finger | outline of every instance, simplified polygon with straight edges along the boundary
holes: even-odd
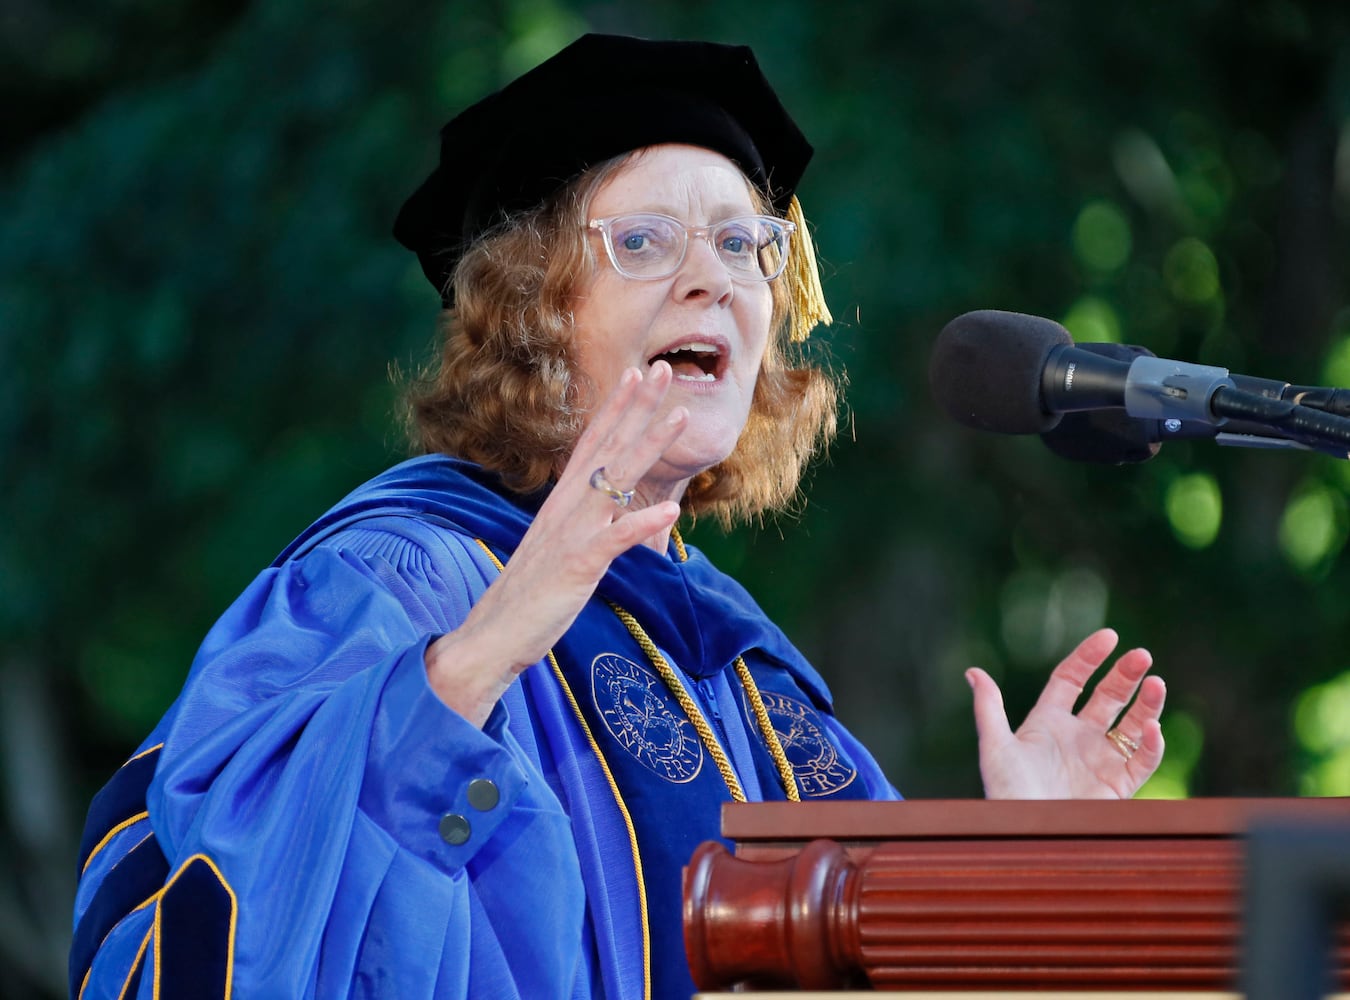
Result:
[[[1096,686],[1079,715],[1084,720],[1104,728],[1110,725],[1130,702],[1152,665],[1152,655],[1147,649],[1135,648],[1123,654]]]
[[[1127,712],[1115,722],[1115,728],[1133,740],[1142,743],[1141,736],[1150,724],[1159,721],[1165,701],[1166,688],[1162,678],[1151,676],[1143,679],[1137,696]]]
[[[622,372],[613,391],[603,399],[590,415],[573,451],[573,457],[592,455],[612,432],[631,403],[639,387],[644,381],[642,373],[635,367],[629,367]]]
[[[995,745],[1012,738],[1012,731],[1007,718],[1001,691],[997,684],[989,674],[980,668],[972,667],[966,671],[965,676],[972,689],[976,729],[981,745],[989,741]]]
[[[1046,706],[1071,711],[1089,680],[1114,649],[1118,641],[1118,635],[1110,628],[1098,630],[1087,637],[1063,660],[1054,669],[1038,701],[1038,706]]]
[[[640,379],[614,409],[607,408],[602,420],[584,442],[579,443],[559,478],[560,492],[573,497],[593,511],[605,513],[608,524],[629,511],[629,502],[638,486],[657,461],[683,432],[688,422],[688,411],[681,406],[658,418],[659,410],[667,395],[673,376],[670,366],[664,361],[654,364],[646,377]]]
[[[636,441],[629,444],[626,450],[618,453],[605,463],[606,473],[615,481],[636,486],[688,427],[689,414],[685,407],[677,407],[662,419],[649,422]]]
[[[1124,772],[1129,778],[1129,785],[1117,788],[1121,798],[1131,798],[1156,771],[1162,761],[1165,750],[1165,742],[1159,719],[1165,699],[1165,685],[1161,678],[1153,676],[1143,679],[1135,703],[1113,728],[1133,744],[1133,751],[1124,755]],[[1116,752],[1122,752],[1120,746],[1115,746]]]
[[[636,480],[618,478],[631,470],[617,467],[627,448],[645,432],[666,396],[673,379],[673,373],[668,363],[660,360],[650,367],[645,375],[634,367],[625,370],[617,387],[592,416],[573,453],[573,457],[589,467],[586,476],[596,465],[605,465],[616,485],[627,488]]]
[[[1117,789],[1121,798],[1132,798],[1139,789],[1156,771],[1163,758],[1165,747],[1161,727],[1157,720],[1149,720],[1136,736],[1131,736],[1138,748],[1124,761],[1125,771],[1130,780],[1129,786]]]
[[[1143,762],[1149,767],[1150,772],[1155,769],[1164,756],[1165,743],[1160,722],[1155,719],[1146,723],[1137,742],[1140,743]]]
[[[642,438],[656,418],[673,382],[673,370],[666,361],[658,361],[649,367],[638,383],[628,404],[620,413],[617,422],[612,425],[607,436],[599,445],[602,451],[623,457],[627,451]],[[619,471],[626,474],[629,469],[623,468]]]
[[[674,525],[680,517],[681,511],[679,504],[674,501],[665,501],[648,507],[644,507],[615,520],[611,530],[604,536],[603,553],[609,561],[653,535],[664,532]]]

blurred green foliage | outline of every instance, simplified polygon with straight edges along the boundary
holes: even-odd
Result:
[[[1350,385],[1346,236],[1350,220],[1350,8],[1332,2],[1190,0],[1116,6],[995,0],[654,2],[316,0],[120,0],[91,11],[63,2],[9,4],[0,16],[0,78],[8,119],[0,163],[0,447],[6,518],[0,538],[0,775],[0,957],[19,996],[60,996],[78,826],[88,798],[168,706],[210,621],[290,537],[349,488],[403,454],[389,365],[415,369],[434,336],[436,296],[387,232],[399,204],[434,161],[436,128],[453,112],[590,29],[750,43],[818,150],[802,194],[826,263],[826,289],[839,322],[816,345],[850,380],[844,435],[812,475],[804,513],[723,537],[701,524],[691,536],[745,582],[823,670],[847,719],[911,796],[978,794],[964,665],[981,663],[1001,681],[1013,716],[1029,708],[1049,666],[1085,631],[1109,621],[1129,644],[1148,644],[1170,684],[1169,755],[1150,795],[1350,794],[1346,463],[1315,454],[1251,452],[1175,442],[1144,466],[1088,467],[1057,460],[1036,440],[977,435],[949,424],[929,402],[925,373],[931,340],[947,319],[972,308],[1013,309],[1063,320],[1078,339],[1143,344],[1156,353],[1304,383]]]

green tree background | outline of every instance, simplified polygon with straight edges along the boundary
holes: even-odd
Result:
[[[812,475],[801,514],[723,536],[701,525],[691,535],[750,588],[827,675],[841,712],[911,797],[979,794],[964,665],[978,662],[1000,678],[1013,716],[1029,708],[1049,666],[1084,632],[1107,621],[1152,651],[1169,683],[1168,760],[1146,795],[1350,795],[1350,654],[1346,654],[1350,466],[1327,456],[1172,443],[1148,464],[1098,468],[1058,460],[1037,439],[976,435],[942,418],[926,390],[927,352],[943,323],[969,308],[1008,308],[1063,320],[1079,341],[1122,340],[1167,355],[1310,384],[1350,385],[1346,236],[1350,220],[1350,8],[1336,2],[1181,0],[1115,6],[1027,0],[565,2],[561,0],[270,0],[110,0],[97,6],[26,0],[0,10],[0,360],[0,455],[5,505],[0,554],[0,957],[12,996],[62,995],[79,825],[89,798],[167,708],[209,623],[291,537],[346,490],[404,454],[388,367],[416,368],[432,340],[437,299],[387,231],[399,204],[434,162],[436,129],[456,110],[590,29],[750,43],[818,150],[801,195],[826,262],[826,290],[839,321],[817,344],[850,381],[844,434]],[[642,67],[613,66],[615,87]]]

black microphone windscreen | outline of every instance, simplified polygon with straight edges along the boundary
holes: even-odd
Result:
[[[1040,436],[1051,451],[1060,457],[1076,461],[1115,465],[1140,463],[1153,457],[1160,449],[1158,421],[1133,418],[1122,408],[1104,409],[1066,413],[1056,427]],[[1155,357],[1154,353],[1143,347],[1110,343],[1079,343],[1077,349],[1127,363],[1141,356]]]
[[[1058,423],[1058,415],[1046,413],[1041,400],[1042,375],[1052,349],[1073,343],[1066,329],[1047,319],[1017,313],[983,310],[964,314],[949,322],[939,335],[930,359],[929,379],[934,398],[953,419],[975,429],[1012,434],[1027,434],[1047,432]]]

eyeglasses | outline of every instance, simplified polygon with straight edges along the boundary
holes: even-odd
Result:
[[[703,227],[688,227],[676,219],[662,214],[638,213],[591,220],[587,228],[601,232],[609,259],[620,274],[637,280],[654,280],[668,277],[676,272],[684,261],[690,237],[707,239],[732,277],[743,281],[770,281],[781,274],[786,264],[790,237],[797,227],[791,222],[771,216],[753,215],[731,218]]]

